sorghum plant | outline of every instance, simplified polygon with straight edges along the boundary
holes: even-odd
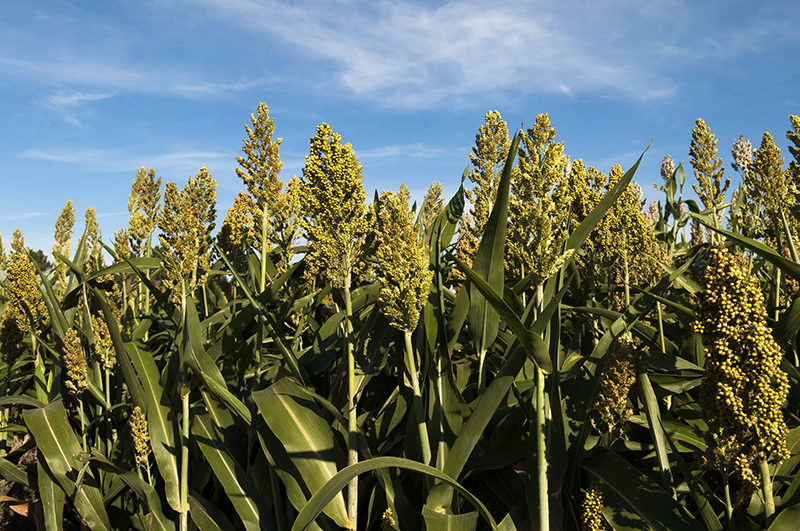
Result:
[[[768,517],[775,511],[768,463],[779,463],[789,457],[786,442],[788,431],[781,411],[789,389],[787,374],[780,368],[781,352],[767,326],[763,295],[755,278],[748,273],[745,258],[731,254],[723,244],[717,244],[708,251],[702,279],[704,290],[700,295],[700,305],[693,325],[696,332],[702,334],[706,352],[705,372],[700,395],[703,417],[709,428],[704,434],[708,448],[704,455],[704,461],[727,476],[734,475],[753,487],[761,486]]]

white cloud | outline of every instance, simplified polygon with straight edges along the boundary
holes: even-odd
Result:
[[[45,99],[41,104],[57,113],[67,122],[73,125],[77,126],[81,125],[75,114],[76,110],[86,104],[106,99],[114,96],[114,93],[102,92],[73,92],[69,93],[62,91],[58,91]]]
[[[400,156],[414,158],[432,158],[441,154],[444,150],[440,148],[431,147],[420,143],[413,143],[415,144],[385,146],[378,148],[367,150],[356,150],[356,156],[361,160],[377,160],[394,158]]]
[[[46,100],[46,104],[55,108],[64,108],[73,107],[96,101],[106,99],[113,96],[115,93],[101,93],[97,92],[89,93],[80,92],[66,93],[60,91],[49,96]]]
[[[6,222],[10,222],[19,221],[50,215],[50,213],[46,212],[18,212],[16,213],[0,215],[0,221]]]
[[[187,150],[156,154],[131,156],[121,149],[105,149],[101,150],[83,149],[65,149],[59,150],[27,149],[19,155],[25,159],[49,161],[76,165],[85,170],[92,171],[134,172],[143,165],[149,168],[154,168],[158,174],[171,174],[182,178],[197,173],[201,167],[217,164],[235,165],[235,156],[231,154],[217,151]]]
[[[605,32],[624,31],[624,26],[613,25],[607,10],[589,9],[604,18],[598,21],[540,2],[518,2],[513,5],[481,2],[450,2],[432,8],[416,2],[359,2],[315,5],[313,10],[303,3],[289,5],[271,0],[199,0],[217,9],[233,23],[246,25],[279,36],[312,56],[333,61],[339,68],[339,82],[357,95],[378,97],[400,105],[417,107],[464,100],[476,95],[500,91],[522,93],[551,92],[570,94],[586,91],[601,91],[642,100],[665,97],[677,89],[658,69],[659,47],[630,50],[626,40],[604,38]],[[621,9],[609,11],[620,16]]]

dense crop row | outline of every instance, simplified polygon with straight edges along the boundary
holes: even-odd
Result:
[[[216,183],[205,167],[181,189],[142,167],[129,195],[130,224],[103,241],[92,209],[86,211],[86,232],[73,243],[74,209],[69,201],[56,224],[53,268],[43,272],[17,230],[7,254],[0,243],[1,383],[0,474],[6,523],[37,522],[41,529],[304,529],[415,530],[794,529],[800,506],[800,377],[796,338],[800,327],[799,191],[800,119],[792,115],[788,167],[769,133],[755,152],[742,137],[733,145],[734,168],[742,178],[733,194],[711,130],[698,119],[689,152],[699,203],[683,199],[686,169],[666,158],[662,165],[664,199],[643,212],[642,190],[631,181],[638,165],[605,173],[566,156],[546,114],[512,138],[498,112],[486,113],[460,190],[448,200],[433,185],[420,206],[411,206],[407,187],[379,194],[368,204],[355,151],[325,124],[317,126],[301,177],[281,182],[279,148],[265,104],[252,117],[237,171],[245,186],[217,229]]]

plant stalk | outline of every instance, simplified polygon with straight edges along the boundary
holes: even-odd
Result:
[[[417,424],[419,441],[422,454],[422,463],[426,465],[430,464],[431,458],[431,452],[428,434],[423,410],[422,397],[419,387],[419,377],[414,356],[410,331],[404,331],[406,362],[410,377],[411,384],[414,394],[414,408]]]
[[[758,462],[761,475],[761,479],[763,499],[766,521],[769,522],[775,513],[775,503],[773,495],[772,479],[770,473],[766,454],[760,453]]]
[[[345,280],[344,287],[345,311],[345,352],[347,360],[348,388],[348,466],[358,463],[357,434],[358,426],[356,404],[355,359],[352,342],[352,304],[350,288],[351,280],[351,273],[347,273]],[[349,483],[347,509],[350,525],[350,529],[357,530],[358,496],[358,480],[355,476]]]
[[[181,375],[182,387],[181,392],[182,414],[181,436],[180,489],[180,531],[188,531],[188,490],[189,458],[189,392],[187,368],[184,366],[183,359],[181,359]],[[182,354],[185,354],[185,347],[188,340],[186,337],[186,300],[185,283],[183,283],[181,296],[182,318],[182,325],[184,336],[184,348]]]
[[[546,381],[544,372],[538,367],[536,373],[536,396],[537,418],[536,422],[537,452],[538,489],[539,507],[539,531],[549,531],[549,504],[546,447],[546,439],[545,435],[546,423],[545,396],[544,392]],[[539,282],[536,287],[538,316],[542,315],[544,308],[544,300],[543,283]]]

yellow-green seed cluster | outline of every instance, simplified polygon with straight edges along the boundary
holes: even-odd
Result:
[[[252,212],[249,199],[245,192],[240,192],[236,197],[233,204],[229,209],[222,223],[217,236],[218,243],[222,250],[231,260],[234,266],[239,270],[244,266],[245,255],[244,250],[245,243],[253,240],[254,232]]]
[[[403,183],[398,194],[390,191],[382,193],[377,207],[376,240],[377,277],[381,284],[379,304],[393,327],[408,332],[413,332],[416,328],[421,310],[427,298],[429,285],[433,274],[429,267],[424,238],[414,222],[414,213],[409,209],[409,189]]]
[[[718,151],[716,147],[718,141],[703,120],[698,118],[692,133],[692,139],[689,154],[697,184],[693,184],[693,188],[706,208],[714,208],[721,204],[725,201],[725,194],[730,185],[730,178],[726,179],[723,184],[722,179],[725,169],[722,159],[717,157]]]
[[[52,249],[54,253],[57,252],[69,258],[70,245],[70,241],[73,234],[73,230],[75,222],[75,211],[72,201],[68,200],[56,221],[54,237],[55,241],[54,245]],[[66,283],[67,269],[67,265],[58,259],[56,269],[58,282],[64,287]]]
[[[64,384],[72,395],[77,395],[84,391],[88,386],[87,380],[88,376],[88,368],[81,339],[75,329],[69,328],[66,333],[64,339],[64,345],[63,358],[66,371],[66,378]]]
[[[394,531],[396,528],[396,523],[391,510],[387,508],[383,513],[381,518],[381,522],[380,531]]]
[[[185,294],[190,297],[205,280],[210,261],[209,248],[210,244],[209,236],[213,229],[216,215],[216,182],[204,166],[195,177],[190,178],[184,189],[179,191],[174,181],[166,184],[164,208],[159,219],[159,227],[163,233],[159,237],[161,244],[165,276],[164,283],[170,292],[173,302],[180,302],[185,281]]]
[[[748,274],[745,259],[732,254],[719,243],[708,251],[703,281],[705,290],[701,296],[696,320],[693,324],[695,331],[703,335],[706,352],[705,373],[701,388],[701,405],[708,430],[704,433],[708,448],[704,458],[708,465],[729,474],[736,474],[753,485],[760,483],[752,467],[759,454],[769,455],[772,462],[779,462],[789,457],[786,442],[788,431],[781,409],[787,396],[789,387],[787,375],[780,369],[781,353],[766,323],[763,295],[755,278]]]
[[[103,365],[104,370],[109,374],[112,374],[116,365],[116,354],[110,332],[105,320],[93,315],[91,318],[95,344],[95,351]]]
[[[6,363],[12,364],[24,350],[23,340],[28,331],[39,333],[48,319],[48,314],[35,272],[35,268],[26,251],[18,251],[12,257],[7,267],[7,272],[5,282],[5,295],[8,300],[0,325],[0,353]]]
[[[95,211],[92,207],[87,207],[85,214],[85,229],[86,233],[84,263],[84,273],[91,274],[99,270],[102,265],[102,250],[101,237]]]
[[[548,114],[538,114],[533,127],[521,133],[521,142],[519,152],[519,168],[512,177],[510,188],[508,238],[505,257],[507,279],[513,284],[531,274],[534,285],[539,284],[554,274],[572,253],[562,253],[567,236],[568,219],[570,215],[571,191],[564,186],[567,182],[563,175],[568,161],[563,152],[563,142],[555,142],[556,130],[551,126]]]
[[[310,153],[306,157],[300,190],[303,218],[300,222],[305,232],[309,246],[307,255],[308,263],[307,274],[310,279],[321,273],[335,286],[349,288],[352,275],[359,272],[359,263],[369,226],[369,220],[365,203],[366,196],[362,181],[362,168],[350,144],[341,144],[341,136],[333,131],[327,123],[317,125],[317,131],[310,141]]]
[[[601,491],[592,486],[585,491],[581,506],[581,531],[609,531],[611,528],[603,515],[604,499]]]
[[[613,439],[618,437],[625,422],[629,419],[633,412],[628,405],[628,397],[630,389],[636,380],[633,358],[633,341],[629,334],[625,334],[617,339],[607,357],[600,380],[598,393],[594,403],[591,419],[593,427],[602,434],[609,433]]]
[[[128,203],[129,219],[129,226],[126,234],[130,245],[126,246],[120,241],[119,243],[123,251],[128,247],[137,257],[146,254],[145,246],[156,228],[161,207],[160,203],[161,197],[161,178],[155,179],[155,169],[146,170],[144,166],[138,170],[134,179]],[[117,239],[122,241],[122,233]]]
[[[150,441],[146,416],[139,406],[133,408],[129,421],[129,424],[134,444],[135,457],[138,466],[146,470],[149,465],[148,458],[150,451]]]

